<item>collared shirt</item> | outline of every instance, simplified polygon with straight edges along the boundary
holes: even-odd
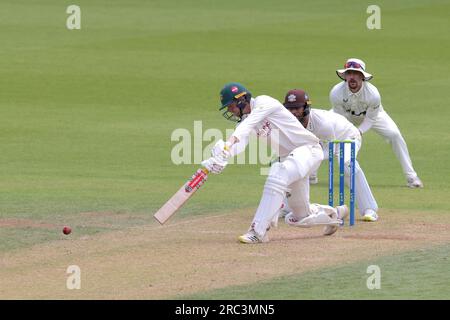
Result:
[[[240,141],[232,147],[232,155],[242,152],[247,144],[250,133],[255,133],[260,137],[266,138],[272,149],[281,156],[287,156],[290,152],[298,147],[306,145],[315,145],[319,143],[319,139],[313,134],[303,127],[301,123],[277,100],[269,96],[263,95],[250,100],[251,112],[238,126],[232,135]]]
[[[308,122],[307,129],[313,133],[316,136],[323,142],[327,142],[333,140],[353,140],[359,137],[360,134],[357,128],[343,116],[331,111],[318,109],[311,109]]]
[[[351,92],[346,81],[343,82],[339,83],[333,87],[330,93],[330,101],[334,112],[335,112],[344,116],[351,122],[356,125],[359,125],[359,130],[363,133],[370,129],[377,118],[379,112],[383,111],[380,94],[375,86],[364,80],[360,90],[355,93]]]

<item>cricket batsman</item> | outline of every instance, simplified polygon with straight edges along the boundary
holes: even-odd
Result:
[[[311,108],[311,101],[307,93],[301,89],[295,89],[287,92],[285,96],[284,105],[299,121],[307,130],[311,132],[320,139],[324,148],[324,154],[328,154],[328,142],[334,140],[351,140],[355,141],[355,156],[356,158],[362,144],[362,138],[358,129],[344,117],[331,111]],[[378,206],[363,171],[355,158],[355,196],[357,206],[364,221],[374,222],[378,220]],[[344,169],[346,185],[349,185],[350,167],[350,144],[345,144],[344,160],[345,164]],[[335,156],[339,161],[339,144],[335,150]]]
[[[279,210],[283,202],[286,192],[292,193],[289,202],[292,214],[284,220],[292,226],[309,227],[325,224],[324,235],[330,235],[335,233],[343,219],[349,211],[347,206],[339,206],[335,208],[325,205],[311,204],[309,200],[309,175],[318,168],[323,158],[323,151],[319,143],[319,139],[303,127],[297,119],[277,100],[269,96],[263,95],[252,98],[252,94],[240,83],[229,83],[224,86],[220,93],[221,105],[220,109],[226,119],[238,122],[238,126],[225,143],[220,139],[212,149],[212,157],[202,162],[203,166],[211,172],[217,174],[221,173],[226,166],[230,157],[244,151],[251,133],[255,133],[261,138],[267,139],[269,144],[274,150],[278,150],[281,161],[272,165],[264,187],[263,194],[248,232],[238,237],[240,243],[253,244],[270,241],[267,233],[273,220],[278,218]]]

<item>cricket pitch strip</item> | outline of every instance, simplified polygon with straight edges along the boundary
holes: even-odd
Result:
[[[271,240],[268,244],[247,245],[238,243],[237,236],[245,232],[253,216],[253,210],[245,209],[217,215],[188,218],[176,217],[163,227],[149,217],[149,224],[141,227],[133,227],[77,239],[58,240],[28,248],[4,253],[0,260],[0,299],[173,299],[183,295],[235,285],[248,284],[283,276],[377,258],[381,256],[442,244],[450,243],[450,218],[448,214],[422,214],[418,212],[383,210],[379,222],[369,223],[358,221],[354,227],[343,227],[330,237],[322,236],[322,228],[301,229],[289,226],[280,220],[279,227],[268,232]],[[71,290],[66,288],[67,268],[71,265],[78,265],[81,271],[81,289]]]

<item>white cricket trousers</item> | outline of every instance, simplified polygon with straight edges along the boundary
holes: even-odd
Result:
[[[364,173],[357,160],[357,156],[362,144],[362,139],[360,135],[359,137],[354,140],[355,142],[355,197],[356,203],[360,213],[360,215],[364,215],[364,213],[367,209],[371,209],[378,212],[378,206]],[[350,184],[350,174],[351,152],[351,144],[347,143],[344,146],[344,160],[345,182],[348,187]],[[339,156],[340,148],[339,144],[334,144],[334,155],[337,160],[337,165],[339,168]],[[324,151],[325,155],[328,155],[328,144]]]
[[[250,228],[254,230],[262,238],[269,228],[271,221],[278,212],[285,196],[286,192],[290,192],[292,196],[289,199],[289,204],[295,217],[300,219],[309,215],[313,211],[324,210],[328,212],[330,208],[329,206],[315,205],[310,205],[309,190],[309,176],[312,172],[316,171],[323,159],[323,151],[320,144],[302,146],[294,149],[284,161],[276,163],[272,165],[264,187],[263,194]]]
[[[407,145],[399,129],[395,123],[389,115],[384,111],[380,111],[376,120],[372,127],[373,130],[382,137],[389,143],[390,143],[395,154],[401,165],[403,171],[406,178],[413,178],[417,177],[417,174],[413,167],[411,159],[408,150]]]

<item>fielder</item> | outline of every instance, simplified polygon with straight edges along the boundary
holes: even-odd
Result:
[[[285,222],[293,226],[306,227],[325,225],[323,233],[329,235],[335,233],[343,219],[349,212],[347,205],[334,208],[326,205],[310,204],[309,199],[309,174],[317,169],[323,158],[323,151],[319,143],[319,139],[303,127],[293,115],[278,101],[271,97],[264,95],[253,98],[251,94],[245,87],[238,83],[229,83],[220,91],[221,101],[221,109],[226,119],[235,121],[239,123],[236,129],[225,144],[221,139],[212,150],[212,157],[203,161],[202,165],[212,173],[219,174],[226,166],[229,158],[243,151],[248,143],[250,133],[266,133],[257,135],[267,140],[273,150],[278,150],[282,161],[272,165],[264,187],[263,194],[248,232],[238,238],[240,242],[249,244],[260,243],[269,241],[267,232],[270,228],[272,221],[278,219],[278,214],[286,192],[290,192],[292,196],[289,204],[293,213],[285,217]]]
[[[330,99],[333,111],[344,116],[358,128],[362,135],[370,129],[372,129],[392,145],[393,150],[401,165],[407,180],[407,186],[411,188],[423,188],[423,184],[413,168],[406,143],[401,134],[396,124],[384,110],[381,103],[381,97],[376,87],[369,82],[373,77],[371,74],[365,71],[365,64],[361,59],[351,58],[345,64],[344,68],[336,71],[337,75],[344,81],[334,86],[330,93]]]
[[[328,155],[328,141],[335,140],[351,140],[355,141],[355,156],[356,158],[362,143],[362,138],[358,129],[344,117],[331,111],[317,109],[311,108],[311,102],[306,92],[300,89],[289,90],[285,97],[284,105],[300,122],[304,127],[320,139],[324,148],[324,154]],[[363,171],[359,165],[358,161],[355,159],[355,197],[357,206],[364,221],[369,221],[373,222],[378,220],[377,212],[378,208],[376,201],[372,193]],[[345,168],[345,181],[348,186],[350,182],[350,145],[346,143],[344,156]],[[339,161],[339,144],[335,149],[335,156]]]

